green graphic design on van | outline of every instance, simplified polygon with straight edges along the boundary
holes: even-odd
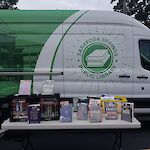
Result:
[[[79,51],[78,55],[81,57],[82,57],[82,62],[81,66],[80,66],[83,73],[87,76],[94,78],[96,77],[97,79],[100,78],[104,78],[110,75],[113,71],[115,67],[113,64],[114,60],[114,57],[117,56],[117,51],[112,43],[106,39],[102,38],[104,39],[96,38],[94,36],[94,38],[87,40],[79,47],[81,48]]]

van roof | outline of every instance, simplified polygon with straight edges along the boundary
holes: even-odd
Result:
[[[96,10],[92,10],[86,13],[90,13],[90,22],[88,23],[95,23],[106,24],[104,25],[109,24],[109,25],[113,24],[111,25],[127,26],[135,26],[135,27],[148,29],[147,27],[132,17],[122,13],[113,11],[104,11]],[[87,18],[86,21],[88,22]],[[86,15],[85,16],[86,18]]]
[[[39,20],[44,22],[48,20],[45,20],[47,15],[45,14],[51,14],[55,15],[55,18],[59,18],[60,20],[60,14],[64,16],[66,15],[64,14],[74,13],[78,11],[78,10],[0,10],[0,21],[8,22],[7,21],[11,22],[20,21],[22,22],[22,18],[23,20],[24,18],[25,22],[30,22],[30,18],[32,18],[33,23],[34,21],[36,22],[39,17]],[[86,15],[90,14],[90,22],[87,18],[86,21],[87,23],[98,23],[111,24],[115,25],[115,24],[127,26],[131,26],[133,25],[139,27],[146,27],[141,23],[139,22],[135,19],[129,16],[122,13],[117,12],[113,11],[109,11],[93,10],[88,10],[85,16],[82,16],[82,18],[88,16]],[[59,19],[55,19],[56,23],[58,20]],[[81,11],[86,11],[84,10],[79,10]],[[80,20],[77,22],[80,22],[81,24]],[[16,19],[17,17],[18,19],[18,20]],[[42,17],[42,21],[41,19]]]
[[[16,22],[26,22],[31,23],[29,22],[36,23],[41,22],[45,23],[62,22],[66,19],[65,18],[69,17],[69,15],[73,15],[75,13],[79,11],[77,10],[0,10],[0,21],[7,23]],[[81,21],[80,19],[75,23],[97,24],[112,25],[128,27],[129,26],[136,27],[134,28],[145,30],[147,35],[148,34],[149,34],[149,28],[148,28],[144,25],[135,19],[130,16],[126,15],[125,14],[113,11],[108,11],[92,10],[88,10],[86,14],[87,15],[83,15]],[[86,10],[79,10],[84,12]],[[90,19],[87,18],[90,17]],[[50,18],[52,19],[47,19]]]

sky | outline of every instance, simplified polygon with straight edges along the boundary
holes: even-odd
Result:
[[[17,7],[20,9],[25,10],[30,10],[28,9],[35,10],[33,9],[41,10],[62,9],[60,10],[65,9],[82,10],[113,10],[113,4],[110,4],[110,1],[112,0],[19,0]]]

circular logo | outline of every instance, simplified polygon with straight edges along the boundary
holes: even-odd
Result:
[[[89,72],[99,74],[99,73],[103,73],[107,71],[113,64],[113,53],[111,49],[106,45],[104,43],[96,42],[94,43],[92,43],[86,47],[83,51],[82,56],[82,64]]]

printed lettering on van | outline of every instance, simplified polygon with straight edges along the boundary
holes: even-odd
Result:
[[[82,62],[80,66],[81,70],[85,75],[89,77],[98,79],[100,78],[104,78],[110,75],[114,70],[116,68],[114,64],[115,57],[118,55],[117,50],[113,44],[112,43],[112,42],[105,38],[98,38],[94,37],[87,40],[81,45],[79,50],[78,52],[78,56],[80,56],[82,60]]]

